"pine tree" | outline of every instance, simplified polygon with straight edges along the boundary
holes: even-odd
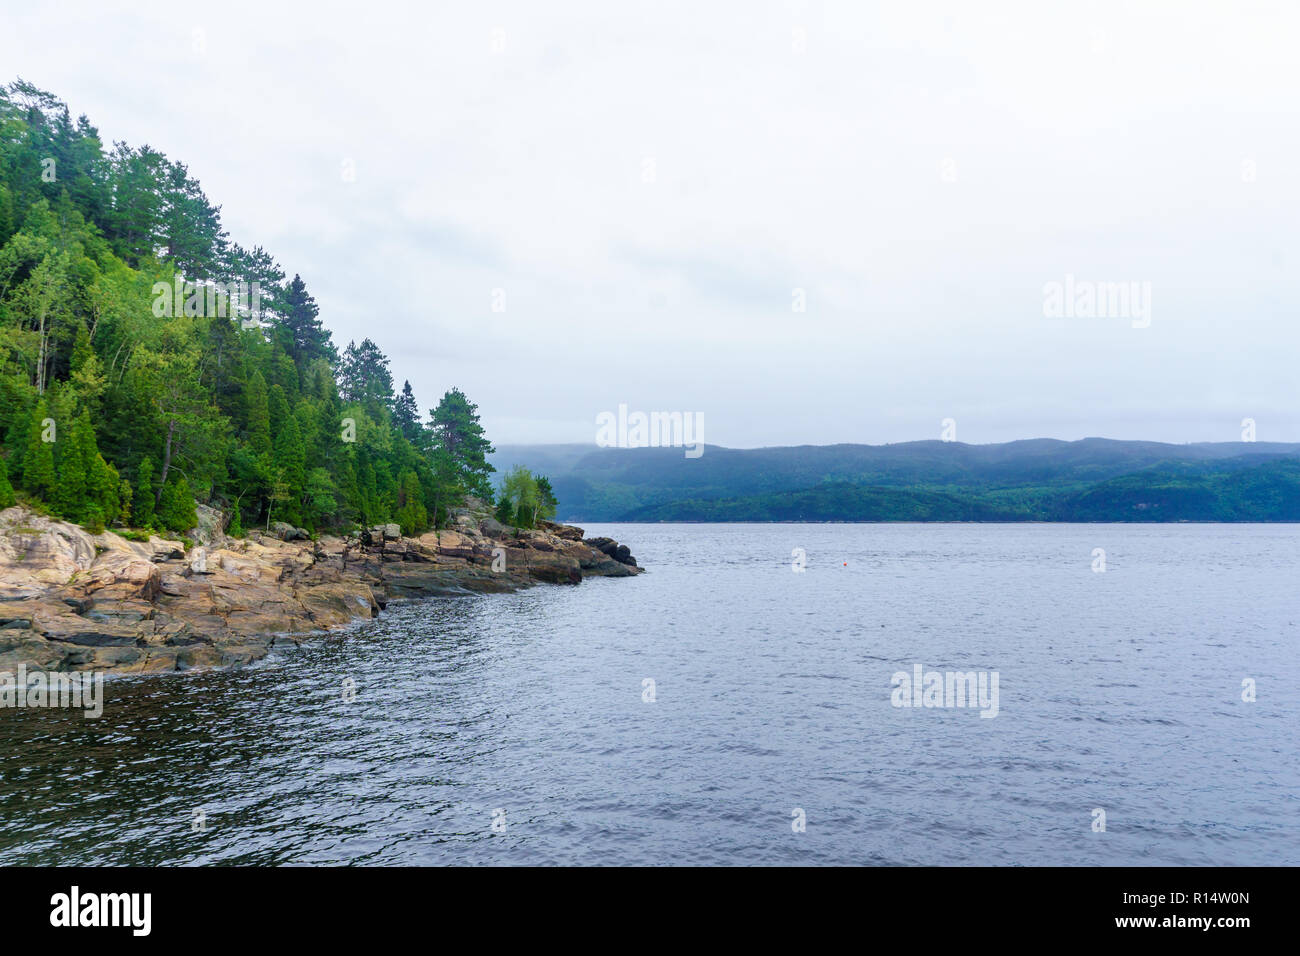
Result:
[[[59,442],[56,463],[57,482],[51,503],[62,517],[71,521],[81,521],[87,510],[94,502],[89,494],[87,464],[98,454],[89,420],[84,416],[75,420],[66,439]]]
[[[14,490],[10,482],[8,475],[8,470],[3,453],[0,453],[0,510],[12,506],[15,502]]]
[[[133,490],[127,479],[119,477],[118,492],[120,507],[117,520],[124,526],[129,526],[132,519]]]
[[[340,362],[339,379],[340,393],[345,402],[360,404],[376,420],[384,420],[394,405],[393,384],[388,358],[371,339],[365,338],[359,346],[350,341]]]
[[[137,470],[136,488],[134,498],[135,505],[134,513],[135,526],[146,529],[152,526],[155,515],[154,511],[155,491],[153,484],[154,476],[154,466],[151,458],[147,456],[141,460]]]
[[[456,387],[445,394],[438,407],[431,411],[431,429],[434,446],[448,455],[463,486],[470,492],[488,501],[493,497],[488,475],[496,470],[485,458],[495,450],[486,438],[477,413],[477,407]]]
[[[48,417],[46,400],[42,398],[34,406],[30,420],[22,473],[23,487],[37,497],[48,500],[55,489],[56,483],[53,448],[53,439],[57,438],[57,425],[51,421],[47,426]]]
[[[106,524],[114,524],[122,513],[122,500],[118,491],[122,482],[116,469],[108,463],[93,445],[93,430],[92,433],[92,447],[86,471],[88,499],[98,510]]]
[[[403,534],[410,536],[423,532],[428,527],[428,517],[419,480],[414,471],[408,470],[403,475],[399,487],[398,508],[396,517]]]
[[[512,526],[516,525],[516,518],[515,511],[510,501],[506,497],[502,496],[495,509],[495,517],[497,521],[503,525]]]
[[[183,532],[195,527],[197,523],[196,504],[187,480],[184,476],[179,476],[169,481],[164,487],[158,510],[158,517],[163,527],[174,532]]]
[[[281,519],[297,525],[303,522],[300,506],[306,481],[306,455],[297,420],[293,415],[287,415],[275,438],[274,447],[274,465],[289,497],[281,509]]]
[[[421,447],[424,430],[420,420],[418,405],[413,394],[412,388],[408,379],[404,384],[401,394],[395,401],[393,415],[394,424],[408,441],[417,448]]]
[[[246,397],[247,405],[247,427],[249,444],[257,455],[268,453],[271,448],[271,439],[270,416],[268,402],[268,392],[266,382],[260,371],[254,371],[248,382]]]
[[[281,324],[285,331],[287,340],[286,348],[299,370],[303,370],[316,359],[323,358],[332,364],[338,361],[337,351],[331,341],[331,333],[323,327],[319,317],[319,308],[300,277],[296,274],[288,287],[285,300],[286,314]]]

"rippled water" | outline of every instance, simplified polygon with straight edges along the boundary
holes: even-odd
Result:
[[[261,666],[236,672],[111,680],[99,721],[62,711],[0,711],[0,864],[104,863],[383,864],[457,863],[708,864],[1300,864],[1300,772],[1297,768],[1300,529],[1295,526],[948,525],[625,525],[588,528],[627,543],[650,572],[637,578],[534,588],[524,593],[394,604],[378,622],[278,651]],[[918,663],[937,670],[998,671],[1000,712],[893,707],[891,675]],[[792,573],[792,548],[806,550],[807,571]],[[1242,679],[1256,680],[1258,701],[1242,701]],[[1095,547],[1106,549],[1106,573],[1091,571]],[[1092,832],[1094,807],[1106,810],[1106,833]],[[806,813],[806,833],[791,830],[795,807]],[[654,680],[655,702],[643,702],[644,680]]]

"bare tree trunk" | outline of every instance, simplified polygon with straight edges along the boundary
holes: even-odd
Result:
[[[43,306],[40,311],[39,328],[39,335],[40,343],[38,355],[38,363],[36,373],[36,385],[39,395],[43,395],[45,390],[45,369],[48,338],[46,332],[46,310]]]

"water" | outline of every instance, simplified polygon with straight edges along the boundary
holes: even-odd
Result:
[[[165,864],[1300,864],[1300,771],[1297,766],[1300,527],[1273,525],[605,525],[587,529],[628,543],[650,574],[519,593],[394,605],[379,621],[277,653],[255,669],[199,675],[112,680],[99,721],[62,711],[0,711],[0,864]],[[999,672],[999,715],[989,720],[972,709],[904,709],[891,705],[892,675],[921,662],[927,669]],[[806,549],[807,571],[791,572],[793,548]],[[1256,703],[1241,700],[1243,678],[1257,681]],[[1093,832],[1093,808],[1106,810],[1106,833]],[[1106,573],[1091,571],[1096,547],[1106,549]],[[806,813],[806,833],[791,830],[795,807]],[[643,702],[643,680],[655,681],[655,702]]]

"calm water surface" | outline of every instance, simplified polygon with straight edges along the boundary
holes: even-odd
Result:
[[[395,604],[382,618],[341,635],[311,639],[245,671],[110,680],[101,720],[61,711],[0,711],[0,864],[1265,864],[1300,864],[1300,658],[1300,529],[1295,526],[929,525],[604,525],[586,529],[627,543],[650,572],[632,580],[589,580],[574,588],[543,586],[522,593]],[[988,720],[972,709],[907,709],[891,706],[892,675],[922,663],[926,669],[999,672],[1000,714]],[[806,550],[807,571],[792,573],[792,548]],[[1095,547],[1106,549],[1106,573],[1091,572]],[[1257,702],[1242,701],[1242,679],[1256,680]],[[1106,833],[1092,832],[1094,807],[1106,810]],[[793,809],[805,811],[807,832],[792,832]],[[643,702],[644,680],[654,680],[655,702]],[[203,810],[206,830],[193,831],[194,811]]]

